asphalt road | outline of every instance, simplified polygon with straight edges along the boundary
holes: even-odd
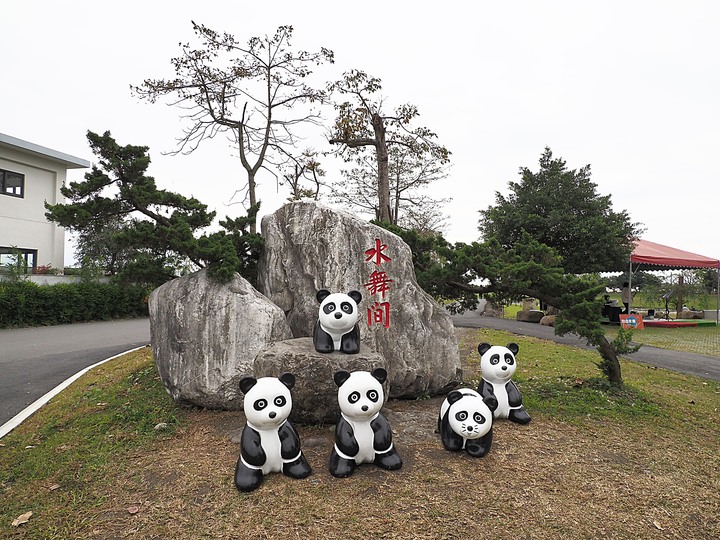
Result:
[[[720,381],[720,357],[662,349],[646,345],[643,345],[638,352],[622,357],[629,360],[651,365],[682,373],[688,374],[715,381]],[[570,345],[592,349],[584,340],[573,335],[559,336],[554,335],[554,328],[532,323],[523,322],[507,319],[481,316],[476,312],[467,311],[462,315],[452,316],[455,325],[460,327],[483,328],[490,328],[549,340]]]
[[[120,353],[150,343],[150,331],[149,318],[115,321],[84,323],[43,327],[0,330],[0,426],[8,421],[30,404],[82,369]]]

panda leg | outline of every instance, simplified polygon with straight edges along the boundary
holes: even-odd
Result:
[[[330,456],[329,469],[332,476],[340,478],[345,478],[351,476],[356,468],[356,463],[354,459],[349,459],[341,457],[336,450],[334,446]]]
[[[491,447],[493,434],[491,429],[487,434],[475,440],[468,440],[465,449],[468,455],[472,457],[484,457],[489,452]]]
[[[374,464],[386,470],[399,470],[402,466],[402,459],[393,445],[387,452],[381,453],[376,453],[374,461]]]
[[[313,472],[303,453],[301,452],[295,460],[291,462],[283,464],[283,474],[295,479],[300,479],[308,477]]]
[[[511,409],[509,413],[509,420],[519,424],[528,424],[531,420],[531,418],[522,405],[519,408]]]
[[[263,477],[262,469],[256,469],[248,467],[242,460],[240,457],[237,462],[235,474],[235,485],[238,490],[244,492],[249,492],[254,490],[262,484]]]

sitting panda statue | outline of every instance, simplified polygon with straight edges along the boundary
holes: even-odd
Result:
[[[365,371],[357,371],[350,373],[346,371],[335,372],[334,381],[338,387],[338,401],[342,416],[336,425],[335,434],[335,443],[330,455],[329,470],[334,477],[349,477],[360,463],[372,463],[386,470],[399,470],[402,466],[402,461],[392,442],[392,431],[387,421],[380,411],[384,403],[384,396],[382,384],[387,378],[387,371],[382,368],[375,368],[372,373]]]
[[[483,457],[489,452],[492,442],[492,432],[493,414],[482,398],[479,393],[469,388],[463,388],[449,392],[447,397],[442,403],[438,420],[438,429],[444,449],[451,451],[465,450],[471,457]]]
[[[478,390],[483,399],[492,411],[495,419],[508,419],[519,424],[526,424],[530,422],[531,418],[522,405],[522,397],[520,391],[511,379],[517,369],[516,356],[520,347],[515,343],[509,343],[507,347],[490,345],[489,343],[482,343],[477,347],[481,357],[481,378]]]
[[[264,377],[257,379],[253,377],[244,377],[239,384],[244,396],[244,411],[246,418],[246,423],[241,436],[241,451],[237,462],[235,474],[235,484],[238,490],[245,492],[253,491],[262,483],[264,475],[274,472],[280,472],[292,478],[299,479],[309,476],[312,471],[301,450],[299,435],[288,419],[292,408],[292,400],[290,390],[295,385],[295,377],[289,373],[284,373],[280,378]]]
[[[340,293],[331,293],[325,289],[321,289],[315,296],[320,303],[318,319],[314,330],[313,341],[316,351],[323,353],[338,351],[348,354],[357,354],[360,349],[360,335],[357,323],[359,315],[358,306],[362,298],[361,292],[354,290],[346,294]]]

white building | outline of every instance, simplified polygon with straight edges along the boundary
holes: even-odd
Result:
[[[65,201],[59,190],[65,181],[67,169],[89,168],[92,164],[88,161],[0,133],[0,265],[5,265],[12,250],[19,249],[25,257],[26,267],[30,269],[39,266],[49,265],[62,272],[64,265],[64,229],[45,219],[45,202],[56,204]]]

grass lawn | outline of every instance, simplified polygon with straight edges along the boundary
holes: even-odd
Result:
[[[267,477],[260,489],[246,495],[236,492],[232,480],[239,447],[229,439],[243,427],[242,413],[176,408],[158,380],[148,348],[107,363],[82,378],[0,442],[0,539],[81,539],[392,538],[720,538],[720,384],[623,361],[624,389],[616,392],[597,380],[596,353],[492,330],[457,329],[467,384],[476,385],[479,360],[476,344],[519,342],[517,381],[533,421],[525,427],[498,420],[490,453],[480,460],[444,451],[434,427],[442,398],[388,402],[384,411],[394,431],[396,445],[404,460],[403,470],[391,473],[365,464],[349,479],[334,479],[326,469],[334,434],[329,426],[299,426],[303,449],[315,473],[305,480],[292,480],[277,474]],[[13,519],[32,511],[27,522],[13,527]]]

